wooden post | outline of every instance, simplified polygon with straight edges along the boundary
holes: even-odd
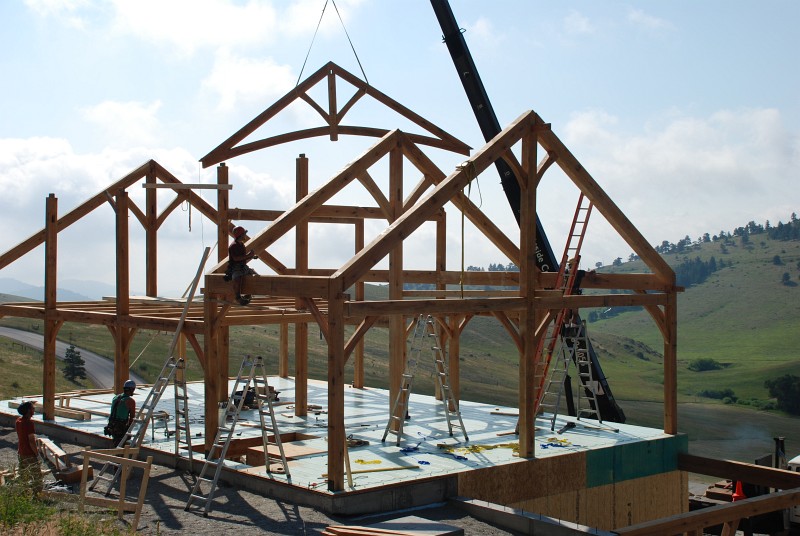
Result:
[[[534,300],[537,281],[536,254],[536,148],[536,137],[531,133],[527,133],[523,139],[522,156],[522,164],[526,174],[522,188],[520,219],[520,294],[526,301],[525,309],[520,313],[520,335],[523,347],[520,358],[519,377],[519,457],[524,458],[535,458],[535,401],[538,394],[538,386],[535,377],[537,364],[535,332],[538,318]]]
[[[402,375],[405,369],[406,337],[404,317],[396,314],[389,317],[389,382],[390,390],[388,402],[390,411],[402,387]],[[392,222],[399,218],[402,213],[403,195],[403,158],[401,150],[394,147],[390,152],[389,159],[389,199]],[[403,298],[403,241],[398,241],[396,246],[389,253],[389,300],[399,300]],[[397,421],[393,419],[393,429]],[[404,412],[406,408],[397,407]],[[402,419],[404,415],[396,415]]]
[[[295,416],[303,416],[307,415],[308,393],[308,323],[299,321],[295,326]],[[301,275],[308,273],[308,220],[304,219],[296,225],[296,274]],[[308,194],[309,161],[304,154],[300,154],[296,160],[296,197],[298,201]],[[296,301],[296,307],[300,308],[305,306],[299,297]]]
[[[206,453],[210,450],[217,433],[219,417],[218,412],[220,399],[219,395],[220,389],[219,383],[218,362],[219,330],[215,328],[219,311],[217,301],[221,296],[207,293],[204,296],[204,338],[205,372],[204,391],[205,401],[205,447]]]
[[[157,259],[157,232],[158,228],[157,199],[157,188],[146,188],[145,197],[146,209],[145,220],[146,250],[146,295],[152,297],[158,296],[157,273],[157,268],[158,264]],[[146,184],[156,184],[156,176],[152,164],[146,173]]]
[[[333,280],[329,291],[328,304],[328,477],[328,491],[344,491],[344,462],[346,438],[344,423],[344,369],[345,359],[344,346],[345,342],[344,329],[344,289],[339,288],[342,282]]]
[[[673,290],[668,295],[668,302],[664,309],[666,333],[664,339],[664,432],[668,434],[678,434],[677,415],[677,293]]]
[[[462,315],[453,314],[450,318],[450,336],[448,340],[447,350],[448,364],[448,370],[450,377],[450,388],[456,401],[460,401],[460,345],[461,323],[464,318]],[[456,410],[452,406],[450,410]]]
[[[219,325],[216,349],[216,371],[219,376],[218,383],[219,392],[215,400],[222,400],[227,399],[229,392],[228,381],[230,369],[229,363],[230,357],[230,328],[226,325]],[[219,188],[217,192],[217,204],[218,212],[217,216],[218,256],[222,260],[228,256],[229,222],[228,216],[229,202],[229,189]],[[224,162],[217,167],[217,183],[224,186],[229,184],[229,169]]]
[[[130,363],[129,357],[130,329],[124,326],[124,321],[130,314],[129,245],[129,229],[128,225],[129,211],[129,202],[128,193],[124,190],[119,190],[116,195],[116,301],[117,329],[115,335],[115,355],[114,386],[115,392],[122,392],[124,382],[128,379]]]
[[[56,321],[57,305],[57,263],[58,201],[54,194],[50,193],[46,200],[45,247],[45,319],[43,323],[44,336],[43,357],[43,380],[44,420],[53,420],[55,416],[55,380],[56,358],[56,338],[59,325]]]
[[[363,389],[365,384],[364,371],[364,350],[365,346],[364,337],[361,337],[356,345],[354,353],[353,387]],[[360,219],[355,222],[355,249],[356,253],[362,250],[365,244],[364,232],[365,232],[364,220]],[[355,284],[355,301],[363,301],[365,298],[365,286],[363,282],[359,282]]]
[[[289,350],[288,340],[289,336],[289,328],[288,323],[282,322],[279,326],[279,366],[278,375],[282,378],[288,378],[289,374],[289,362],[288,358]]]

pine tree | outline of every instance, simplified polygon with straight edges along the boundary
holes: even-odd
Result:
[[[74,382],[77,379],[86,379],[87,377],[85,367],[85,362],[74,345],[70,345],[66,351],[64,361],[64,374],[67,379]]]

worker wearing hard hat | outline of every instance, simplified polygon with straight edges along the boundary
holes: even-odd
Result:
[[[229,247],[229,264],[226,276],[233,280],[234,289],[236,294],[236,299],[239,304],[246,305],[250,302],[251,296],[241,294],[243,283],[243,277],[247,275],[255,275],[255,271],[251,268],[247,266],[247,262],[252,259],[257,258],[253,250],[247,251],[244,243],[246,236],[247,230],[240,226],[236,226],[233,231],[234,240]]]
[[[128,379],[123,386],[123,392],[115,396],[112,400],[111,412],[110,412],[108,425],[106,428],[106,434],[112,436],[114,445],[116,447],[120,446],[127,432],[134,420],[136,412],[136,405],[133,396],[136,386],[135,381]]]

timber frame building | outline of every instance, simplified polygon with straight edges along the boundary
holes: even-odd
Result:
[[[333,63],[327,64],[201,159],[203,167],[217,166],[216,208],[200,198],[192,184],[184,183],[152,159],[66,215],[58,216],[56,196],[47,197],[46,227],[0,256],[0,270],[43,243],[46,251],[45,302],[0,304],[0,315],[42,320],[45,338],[43,382],[44,419],[53,419],[55,408],[55,340],[65,321],[106,325],[115,340],[115,386],[118,391],[128,375],[130,343],[138,330],[179,330],[200,360],[204,372],[206,447],[218,428],[218,403],[228,399],[230,326],[273,324],[280,327],[279,375],[289,376],[289,325],[294,325],[295,414],[306,414],[308,325],[317,324],[328,345],[328,490],[345,491],[345,363],[353,359],[355,388],[364,387],[364,336],[373,325],[388,327],[390,401],[399,393],[405,363],[408,320],[422,313],[433,315],[448,355],[452,391],[459,400],[459,368],[470,364],[459,360],[459,336],[472,317],[486,314],[498,319],[519,351],[519,457],[534,459],[535,407],[541,385],[536,379],[542,361],[536,347],[561,309],[639,305],[647,310],[663,336],[663,433],[678,434],[676,368],[677,292],[675,274],[538,114],[527,110],[473,155],[464,143]],[[580,286],[594,292],[568,296],[556,286],[556,274],[536,269],[537,188],[547,171],[558,167],[577,192],[582,193],[649,269],[649,273],[623,274],[586,273]],[[157,297],[158,229],[170,213],[186,201],[217,226],[218,262],[202,279],[202,303],[192,304],[183,319],[179,303],[130,299],[129,213],[142,225],[146,238],[146,295]],[[332,141],[350,135],[373,137],[375,143],[321,186],[309,192],[309,159],[302,155],[296,159],[296,204],[286,211],[229,207],[229,160],[291,141],[326,136]],[[116,215],[117,296],[113,302],[58,302],[56,292],[58,233],[104,204],[112,205]],[[515,169],[521,191],[519,238],[511,239],[464,194],[469,184],[501,158]],[[447,270],[445,209],[460,211],[506,257],[518,267],[520,272],[467,272]],[[247,239],[246,248],[254,249],[272,273],[247,278],[242,292],[253,295],[252,307],[235,304],[231,284],[223,279],[228,245],[236,221],[265,221],[265,226]],[[309,266],[309,225],[319,223],[350,224],[354,232],[355,251],[350,259],[337,268]],[[296,100],[304,101],[321,116],[323,126],[252,140],[252,134]],[[368,97],[387,107],[424,131],[417,133],[344,123],[349,110]],[[404,268],[403,246],[426,221],[435,224],[435,265],[424,271]],[[345,187],[358,182],[375,202],[372,206],[332,205],[329,201]],[[464,161],[452,171],[443,171],[426,152],[429,147],[449,151]],[[294,236],[294,267],[269,252],[274,242]],[[365,300],[365,283],[388,284],[388,300]],[[367,244],[364,237],[367,220],[386,221],[386,228]],[[452,291],[458,283],[473,286],[508,286],[515,291]],[[140,208],[128,198],[129,189],[145,184],[145,206]],[[404,191],[404,171],[414,168],[420,179],[410,191]],[[174,197],[159,214],[157,194],[169,190]],[[404,291],[407,283],[432,285],[433,291]],[[314,87],[328,90],[322,104],[310,95]],[[342,106],[338,97],[344,86],[352,87],[352,95]],[[388,176],[388,184],[380,185],[377,176]],[[388,258],[388,269],[376,268]]]

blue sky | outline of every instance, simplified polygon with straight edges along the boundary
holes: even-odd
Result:
[[[502,126],[532,108],[545,120],[651,243],[731,230],[748,222],[784,221],[800,207],[797,187],[800,169],[800,73],[797,62],[800,3],[793,1],[500,1],[450,1]],[[0,91],[0,251],[5,251],[43,226],[46,195],[56,193],[62,214],[152,157],[185,182],[213,182],[214,169],[201,169],[197,160],[296,85],[325,0],[292,1],[154,0],[9,0],[1,3],[0,64],[5,78]],[[483,143],[427,0],[337,0],[337,5],[369,83],[477,149]],[[311,157],[312,189],[366,148],[372,140],[343,141],[323,146],[299,143],[264,155],[230,161],[234,207],[285,208],[292,204],[294,157],[302,151]],[[113,281],[113,213],[107,206],[59,238],[59,278]],[[203,246],[212,245],[213,229],[187,210],[178,210],[162,228],[160,262],[163,294],[185,288],[195,271]],[[330,60],[364,77],[330,2],[302,75],[303,79]],[[559,256],[574,208],[573,192],[555,180],[544,185],[538,213]],[[591,223],[584,248],[584,266],[628,256],[631,251],[599,218]],[[460,218],[449,223],[449,268],[459,269],[462,249],[466,264],[486,265],[507,260],[477,240],[461,241]],[[496,176],[486,173],[471,194],[502,228],[516,232]],[[323,267],[338,266],[346,257],[334,240],[343,230],[318,230],[313,255]],[[0,276],[42,284],[42,249],[0,271]],[[276,128],[303,129],[314,120],[309,108],[295,107]],[[354,117],[388,128],[405,128],[386,112],[353,110]],[[424,238],[405,249],[411,267],[433,247]],[[443,168],[451,169],[464,158],[436,155]],[[142,254],[142,236],[132,233],[131,256]],[[290,245],[278,243],[275,254],[291,259]],[[131,288],[140,291],[145,286],[137,270]]]

